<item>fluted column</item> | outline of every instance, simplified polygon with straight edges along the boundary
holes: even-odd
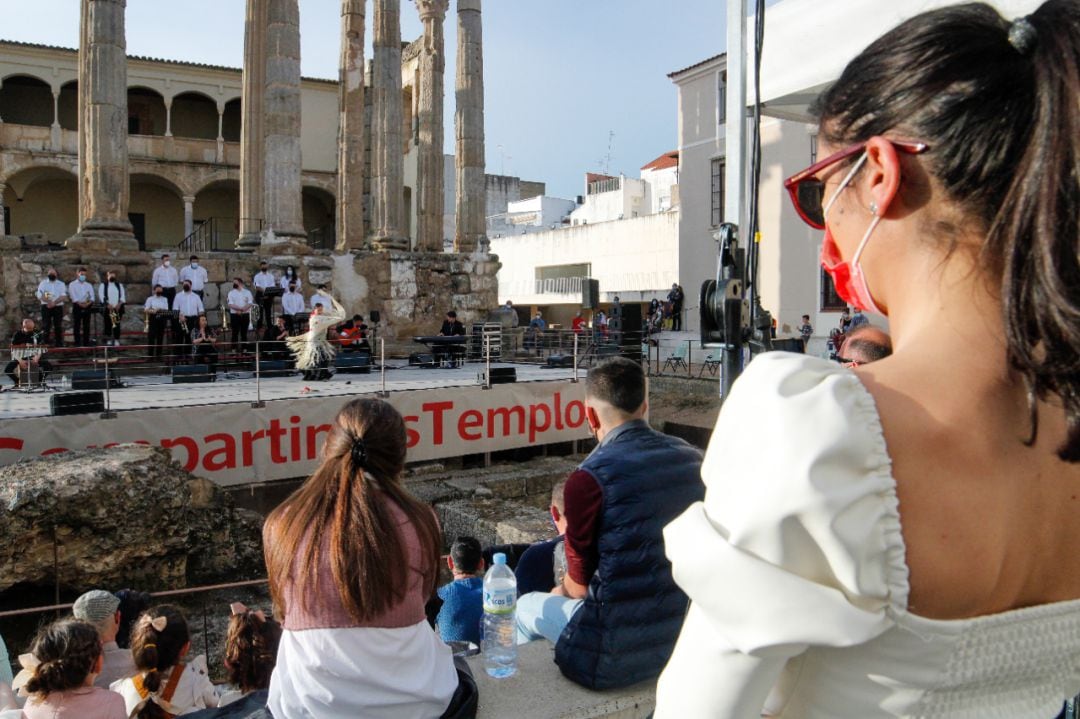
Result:
[[[264,176],[264,211],[267,225],[279,239],[306,241],[302,209],[301,82],[301,62],[298,0],[267,0],[268,6],[266,81],[264,112],[265,153]]]
[[[366,243],[363,221],[363,194],[365,151],[364,126],[364,74],[365,8],[366,0],[341,0],[341,44],[339,104],[337,229],[337,249],[342,250],[363,248]]]
[[[371,222],[372,244],[379,250],[408,249],[408,241],[404,234],[404,162],[403,153],[400,10],[399,0],[374,0],[374,51],[372,141],[372,176],[371,180],[372,212]]]
[[[182,198],[184,210],[184,237],[187,238],[194,232],[194,217],[193,208],[195,197],[191,196],[185,196]]]
[[[419,124],[418,192],[416,250],[441,253],[443,247],[444,181],[443,137],[444,81],[445,66],[444,23],[449,4],[447,0],[416,0],[424,30],[423,45],[419,58],[418,120]]]
[[[483,50],[482,45],[481,0],[458,0],[458,36],[455,127],[456,145],[456,215],[455,252],[473,252],[479,247],[486,250],[485,192]]]
[[[264,218],[263,157],[264,135],[262,109],[265,103],[265,80],[266,64],[265,33],[267,10],[266,0],[247,0],[246,7],[243,73],[242,77],[241,124],[240,220],[238,247],[255,247],[261,243],[260,230]]]
[[[79,57],[79,232],[68,240],[68,247],[100,249],[109,248],[138,249],[128,215],[130,194],[127,141],[127,77],[125,27],[126,0],[82,0]]]

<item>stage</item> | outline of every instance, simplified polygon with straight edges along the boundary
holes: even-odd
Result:
[[[307,381],[299,375],[255,378],[253,371],[218,371],[216,382],[173,384],[168,374],[118,375],[125,386],[108,391],[108,408],[115,416],[92,414],[51,416],[50,396],[61,391],[59,377],[50,377],[54,390],[26,393],[12,388],[0,394],[0,466],[25,458],[132,441],[170,447],[174,458],[192,472],[227,486],[302,476],[314,469],[324,434],[338,409],[355,396],[378,396],[383,388],[382,372],[375,366],[369,374],[339,373],[326,381]],[[534,364],[492,363],[492,368],[515,368],[516,382],[483,387],[484,363],[469,363],[457,368],[410,367],[405,360],[388,361],[385,376],[386,399],[406,417],[410,462],[580,439],[588,436],[582,400],[584,382],[573,382],[573,368],[547,368]]]

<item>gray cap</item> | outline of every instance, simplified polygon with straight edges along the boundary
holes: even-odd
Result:
[[[113,594],[103,590],[92,590],[80,596],[73,605],[73,613],[76,618],[96,625],[108,618],[113,617],[118,609],[121,600]]]

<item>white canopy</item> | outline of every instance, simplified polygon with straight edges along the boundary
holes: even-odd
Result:
[[[765,38],[761,72],[761,95],[764,101],[764,114],[787,119],[811,121],[807,108],[816,96],[833,82],[852,59],[871,42],[904,20],[925,11],[955,4],[957,0],[783,0],[766,10]],[[1009,19],[1030,14],[1041,4],[1041,0],[993,0],[990,4]],[[754,102],[752,76],[748,75],[748,102]],[[748,51],[747,72],[752,72],[752,46]],[[752,37],[752,20],[748,25],[749,41]]]

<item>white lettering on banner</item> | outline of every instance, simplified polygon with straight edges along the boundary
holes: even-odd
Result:
[[[269,401],[261,410],[242,403],[120,412],[115,419],[105,420],[64,417],[44,417],[0,421],[0,466],[21,460],[84,448],[106,448],[125,443],[155,444],[171,450],[173,458],[191,472],[226,486],[303,476],[313,471],[334,417],[344,404],[363,395]],[[587,438],[583,384],[559,381],[496,385],[490,390],[471,387],[396,392],[387,399],[405,418],[408,437],[408,461],[427,460]]]

